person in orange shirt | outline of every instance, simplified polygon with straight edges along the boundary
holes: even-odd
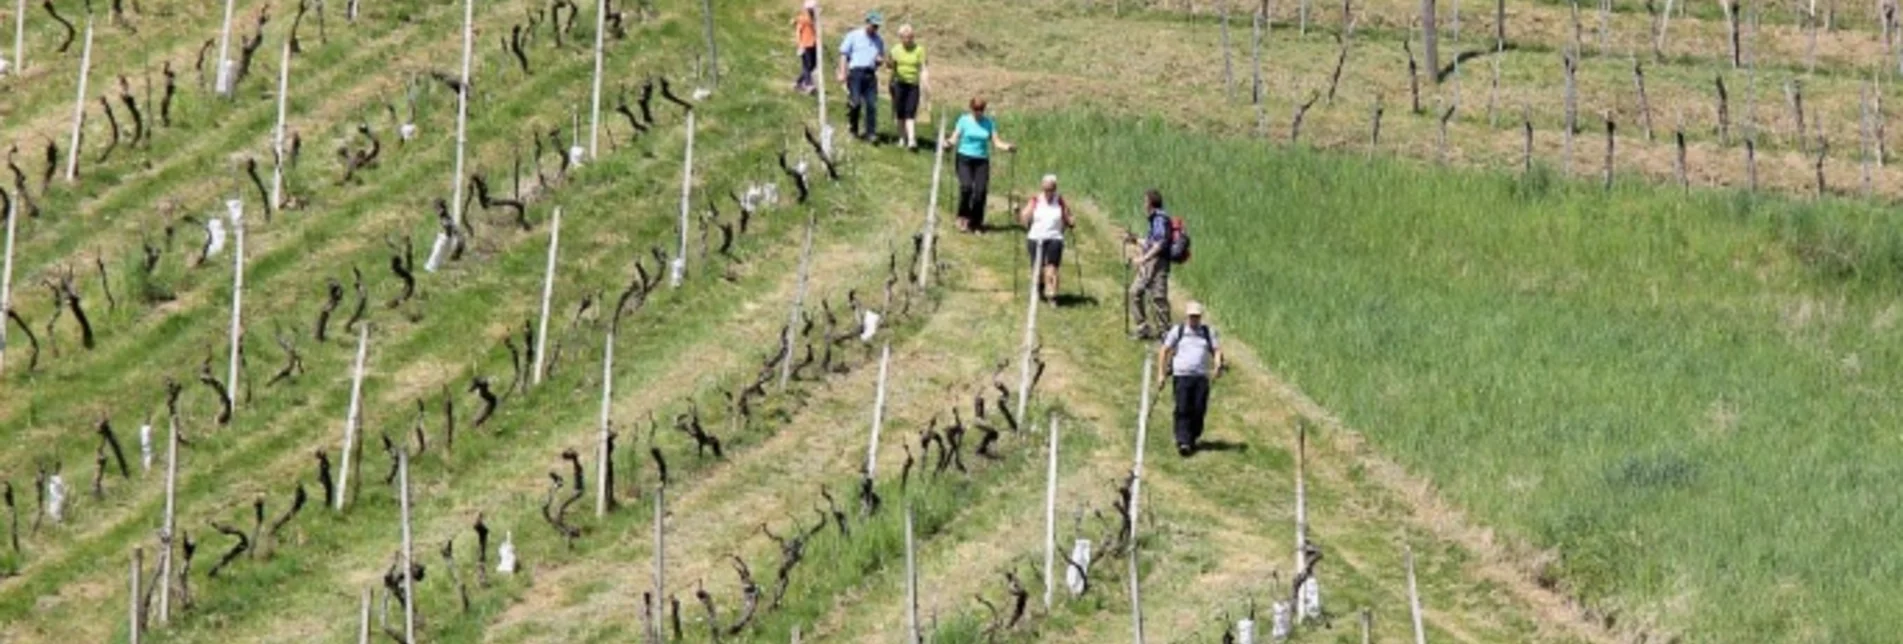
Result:
[[[801,72],[795,84],[796,91],[809,94],[815,91],[814,76],[818,60],[817,48],[818,38],[816,20],[817,0],[804,0],[803,6],[794,21],[796,41],[800,58]]]

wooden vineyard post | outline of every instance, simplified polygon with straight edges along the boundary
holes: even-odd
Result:
[[[1666,37],[1670,16],[1674,6],[1674,0],[1665,0],[1664,10],[1660,15],[1653,43],[1653,53],[1656,58],[1663,60]]]
[[[1740,20],[1737,14],[1737,0],[1719,0],[1726,20],[1727,36],[1731,64],[1734,69],[1742,67]],[[1887,24],[1886,26],[1886,40],[1887,38]]]
[[[1439,83],[1438,28],[1436,12],[1436,0],[1420,0],[1420,13],[1421,31],[1423,39],[1423,61],[1430,77],[1437,84]]]
[[[465,183],[464,164],[467,139],[467,120],[470,85],[472,80],[470,72],[473,52],[473,12],[474,0],[465,0],[464,40],[460,81],[458,88],[458,107],[456,133],[456,149],[452,177],[452,199],[450,203],[453,224],[462,228]]]
[[[402,577],[404,597],[405,642],[415,642],[415,608],[413,547],[411,528],[411,501],[409,479],[408,447],[402,447],[396,450],[400,489],[399,494],[401,518],[402,555],[403,564]]]
[[[602,84],[604,57],[604,40],[607,8],[607,0],[598,0],[595,30],[593,79],[591,97],[591,113],[588,155],[591,160],[599,158],[599,138]]]
[[[1044,256],[1042,245],[1039,243],[1032,263],[1031,288],[1027,313],[1025,333],[1021,350],[1021,375],[1015,408],[1017,418],[1025,418],[1029,397],[1029,389],[1031,385],[1032,363],[1037,344],[1036,325],[1038,305],[1042,297],[1041,275]]]
[[[1674,130],[1675,154],[1674,166],[1678,181],[1685,192],[1689,190],[1688,168],[1686,143],[1683,128],[1683,117],[1681,113]]]
[[[168,438],[164,511],[160,536],[161,545],[166,549],[160,558],[160,583],[157,613],[158,622],[163,625],[169,622],[170,597],[173,582],[172,569],[173,555],[176,550],[174,542],[175,530],[176,487],[178,468],[179,427],[176,413],[170,413],[168,423]]]
[[[1381,119],[1384,109],[1378,94],[1371,109],[1371,126],[1370,143],[1367,154],[1367,158],[1372,159],[1374,154],[1378,149],[1380,138],[1380,131]]]
[[[890,352],[890,346],[888,342],[882,349],[873,410],[871,433],[866,464],[864,469],[865,479],[869,481],[874,478],[880,436],[882,428],[887,386],[887,380]]]
[[[1641,122],[1647,141],[1653,141],[1654,135],[1650,106],[1645,86],[1642,62],[1636,57],[1632,56],[1632,65],[1639,107]]]
[[[1717,110],[1718,132],[1721,145],[1730,145],[1729,136],[1730,132],[1729,121],[1729,93],[1721,73],[1714,77],[1714,83],[1718,101]]]
[[[558,205],[552,212],[549,243],[546,263],[544,289],[542,293],[533,367],[532,383],[540,385],[544,377],[549,317],[555,273],[558,257],[558,247],[562,208]]]
[[[8,327],[6,316],[11,306],[11,286],[13,267],[13,251],[17,226],[18,202],[24,197],[9,199],[5,217],[5,235],[4,248],[0,252],[0,374],[4,374]]]
[[[282,193],[286,152],[285,147],[286,124],[288,101],[288,80],[290,75],[291,47],[288,38],[281,53],[280,74],[277,96],[277,118],[273,139],[274,166],[270,202],[265,209],[268,217],[270,212],[283,206]]]
[[[372,591],[368,588],[364,588],[361,594],[358,636],[357,640],[359,644],[370,644],[370,622],[372,598]]]
[[[664,534],[666,510],[665,493],[665,484],[656,486],[655,493],[653,537],[654,543],[653,591],[654,601],[650,608],[652,612],[649,622],[653,627],[656,642],[665,642],[665,630],[662,625],[665,579],[665,538]]]
[[[229,96],[232,92],[232,79],[230,75],[232,71],[229,59],[229,49],[235,0],[226,0],[223,15],[219,45],[214,76],[214,92],[220,95]]]
[[[1266,98],[1266,93],[1261,70],[1261,55],[1266,19],[1266,5],[1253,14],[1253,29],[1252,64],[1253,68],[1252,89],[1252,102],[1256,111],[1258,136],[1267,136],[1266,112],[1263,104]]]
[[[718,53],[712,0],[702,0],[704,21],[704,29],[708,55],[708,69],[713,85],[717,87],[719,83],[719,72]],[[822,58],[814,73],[819,73],[824,66],[824,62]]]
[[[1860,116],[1859,131],[1860,135],[1859,148],[1859,158],[1862,192],[1867,198],[1872,191],[1871,162],[1870,164],[1872,131],[1871,122],[1870,99],[1870,89],[1867,85],[1860,88],[1859,104]]]
[[[229,334],[230,341],[227,386],[234,408],[239,398],[239,369],[242,347],[242,300],[245,259],[244,242],[243,201],[235,198],[226,202],[230,219],[234,242],[233,265],[233,288]]]
[[[143,560],[143,547],[135,547],[132,555],[129,579],[129,611],[128,615],[129,629],[129,641],[133,644],[140,644],[143,628],[141,619],[140,592],[140,579],[142,574]]]
[[[1044,568],[1045,586],[1043,601],[1047,613],[1051,610],[1056,580],[1055,565],[1056,503],[1058,471],[1059,429],[1058,420],[1054,414],[1050,420],[1050,427],[1046,505],[1046,526],[1045,537],[1046,543]]]
[[[779,379],[779,389],[784,391],[789,382],[792,370],[792,362],[791,355],[793,339],[799,324],[803,306],[803,301],[807,291],[812,250],[817,217],[816,213],[809,213],[803,242],[796,289],[795,300],[789,314],[782,341],[789,355],[781,361],[781,371]]]
[[[1234,82],[1230,33],[1230,4],[1228,0],[1224,0],[1221,10],[1221,45],[1223,52],[1223,74],[1226,96],[1230,101],[1234,101]]]
[[[913,509],[908,501],[905,508],[904,525],[908,629],[908,644],[922,644],[918,608],[916,562]]]
[[[1422,608],[1416,581],[1414,558],[1410,545],[1405,548],[1405,561],[1408,589],[1408,594],[1415,644],[1426,644],[1426,635],[1424,625]]]
[[[361,394],[365,360],[367,352],[368,324],[361,324],[359,328],[359,338],[352,376],[351,393],[347,414],[337,489],[334,505],[336,511],[341,512],[344,508],[348,496],[350,467],[356,441],[356,435],[360,422]]]
[[[1754,136],[1747,136],[1745,143],[1748,191],[1754,193],[1757,191],[1758,183]]]
[[[68,182],[77,181],[78,161],[80,156],[81,132],[85,118],[86,97],[94,30],[92,19],[89,15],[86,23],[81,63],[78,76],[77,89],[65,178]]]
[[[600,414],[600,427],[598,461],[597,517],[605,517],[609,507],[609,474],[611,466],[610,438],[611,430],[610,418],[612,395],[615,333],[612,324],[605,335],[602,374],[602,395]]]
[[[1576,73],[1577,63],[1576,54],[1570,52],[1563,54],[1564,77],[1565,81],[1562,168],[1562,174],[1568,176],[1572,175],[1573,149],[1573,141],[1577,126],[1577,96]]]
[[[928,198],[927,217],[918,268],[918,286],[922,289],[929,288],[932,272],[935,262],[934,257],[937,219],[936,215],[940,189],[945,148],[944,142],[946,125],[944,118],[938,120],[938,134],[934,140],[936,147],[931,184],[931,192]],[[810,236],[808,245],[810,249]]]
[[[1308,531],[1305,476],[1306,440],[1308,425],[1306,418],[1297,418],[1295,501],[1295,565],[1292,569],[1298,574],[1307,567],[1306,552],[1308,545],[1307,531]],[[1296,622],[1301,621],[1303,611],[1296,609]]]
[[[18,73],[24,74],[26,70],[26,63],[24,57],[24,31],[26,8],[26,0],[17,0],[15,14],[16,31],[14,42],[14,57],[13,64]]]
[[[1604,188],[1608,191],[1612,190],[1614,175],[1615,136],[1616,125],[1610,111],[1606,111],[1603,116],[1605,125],[1606,142],[1603,175]]]
[[[1372,644],[1372,613],[1370,609],[1364,608],[1359,613],[1359,619],[1361,639],[1362,644]]]
[[[817,6],[812,10],[816,49],[816,64],[814,84],[816,91],[818,130],[821,143],[821,153],[828,159],[833,157],[833,133],[828,121],[826,90],[828,84],[825,80],[824,72],[828,60],[825,53],[825,40],[822,28],[821,9]]]
[[[686,126],[686,141],[683,159],[683,172],[680,207],[679,234],[678,252],[670,267],[670,286],[677,288],[681,286],[685,275],[688,244],[689,215],[692,186],[694,138],[695,132],[695,112],[690,108],[687,112]]]
[[[1534,131],[1530,116],[1530,105],[1523,104],[1522,117],[1523,145],[1523,154],[1522,169],[1523,175],[1529,175],[1532,169],[1533,153],[1533,137]]]
[[[1151,379],[1155,365],[1153,356],[1146,355],[1143,371],[1137,437],[1129,506],[1130,522],[1128,572],[1129,588],[1132,607],[1133,635],[1136,644],[1144,644],[1144,633],[1140,589],[1138,554],[1138,528],[1140,521],[1139,507],[1143,472],[1144,451],[1147,438],[1147,427],[1151,409],[1153,388]]]

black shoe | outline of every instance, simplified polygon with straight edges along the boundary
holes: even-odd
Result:
[[[1189,457],[1193,455],[1196,449],[1190,444],[1177,444],[1177,450],[1180,457]]]

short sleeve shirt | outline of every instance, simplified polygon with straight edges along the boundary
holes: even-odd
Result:
[[[925,47],[915,43],[910,49],[903,44],[891,51],[891,58],[895,67],[895,76],[898,81],[915,86],[920,82],[921,72],[925,63]]]
[[[1174,345],[1175,349],[1171,364],[1172,375],[1183,376],[1208,375],[1211,355],[1214,351],[1219,350],[1219,340],[1213,327],[1203,325],[1195,330],[1190,330],[1187,324],[1179,324],[1166,333],[1162,341],[1163,346],[1168,347]]]
[[[880,36],[869,33],[864,27],[850,32],[843,39],[840,49],[841,53],[846,59],[848,67],[852,69],[874,69],[878,63],[880,56],[885,53],[885,44]]]
[[[810,49],[818,46],[816,26],[811,11],[802,9],[796,17],[797,37],[798,47],[802,49]]]
[[[959,119],[955,127],[958,134],[957,145],[957,155],[979,159],[988,159],[991,141],[995,134],[996,124],[990,116],[974,117],[968,113]]]

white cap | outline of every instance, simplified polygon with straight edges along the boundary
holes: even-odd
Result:
[[[1186,316],[1200,316],[1204,314],[1204,309],[1202,303],[1195,301],[1190,301],[1186,307]]]

